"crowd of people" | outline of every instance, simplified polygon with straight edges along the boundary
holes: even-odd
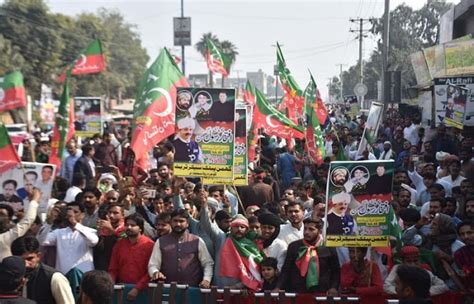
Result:
[[[246,290],[248,294],[264,290],[283,290],[300,294],[359,295],[363,303],[374,303],[374,297],[400,298],[401,303],[430,303],[430,298],[449,293],[456,294],[457,303],[472,303],[474,296],[474,201],[473,132],[466,128],[463,132],[441,125],[430,128],[420,127],[420,117],[401,116],[397,111],[390,111],[380,127],[376,142],[359,155],[357,151],[367,117],[350,118],[341,108],[334,108],[325,131],[325,162],[320,165],[313,164],[305,154],[301,140],[290,146],[281,138],[260,136],[255,160],[249,163],[248,186],[204,185],[197,177],[178,177],[173,174],[174,147],[170,140],[159,143],[150,154],[150,170],[134,167],[128,129],[112,125],[102,134],[86,140],[71,139],[67,144],[67,152],[44,211],[38,209],[42,194],[39,188],[16,194],[4,182],[0,202],[0,296],[0,304],[6,299],[12,303],[110,303],[114,284],[127,284],[126,298],[129,302],[144,303],[149,282],[174,282],[204,289],[214,286]],[[391,248],[341,247],[325,247],[323,237],[329,164],[342,156],[351,160],[395,160],[391,203],[402,231],[401,242],[393,239]],[[36,136],[31,149],[24,149],[23,160],[28,161],[48,162],[48,142]],[[22,205],[20,195],[27,196],[29,204]],[[379,187],[387,187],[385,180]]]

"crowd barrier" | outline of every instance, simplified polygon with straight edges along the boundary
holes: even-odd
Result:
[[[334,297],[330,297],[320,294],[305,294],[289,293],[284,291],[276,292],[272,292],[268,291],[264,292],[252,293],[245,290],[213,287],[209,289],[203,289],[175,283],[168,284],[160,283],[150,283],[149,288],[145,291],[140,293],[134,302],[126,301],[127,293],[135,286],[130,284],[119,285],[115,285],[115,293],[114,304],[134,303],[139,304],[155,304],[159,303],[180,304],[212,304],[216,303],[233,304],[305,304],[309,303],[322,304],[337,304],[350,303],[354,304],[358,303],[363,304],[395,304],[399,301],[385,294],[368,296],[348,295]],[[453,292],[449,292],[441,295],[432,297],[433,304],[458,304],[462,302],[461,294]]]

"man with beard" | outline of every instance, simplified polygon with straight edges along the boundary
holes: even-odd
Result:
[[[112,143],[112,134],[110,134],[107,130],[103,135],[103,140],[98,146],[96,150],[95,157],[100,161],[103,166],[117,166],[118,164],[117,156],[115,147]]]
[[[155,243],[151,257],[148,264],[148,272],[152,280],[164,281],[168,283],[172,282],[176,282],[180,284],[187,284],[194,287],[209,288],[212,277],[213,267],[214,263],[209,253],[203,240],[199,237],[188,232],[189,222],[189,215],[186,210],[182,209],[172,211],[171,218],[172,233],[161,237]]]
[[[74,303],[74,299],[70,285],[66,277],[57,270],[42,263],[41,262],[41,254],[39,248],[39,242],[34,236],[25,236],[17,239],[11,245],[12,254],[20,257],[25,261],[27,282],[26,287],[26,297],[37,302],[39,304],[70,303]]]
[[[175,149],[174,162],[180,162],[199,163],[201,160],[201,150],[197,142],[192,139],[193,134],[195,127],[195,120],[189,117],[181,119],[176,122],[177,130],[176,135],[172,143]]]
[[[320,233],[323,225],[322,220],[315,221],[307,218],[304,222],[304,238],[291,243],[288,248],[287,255],[277,285],[277,289],[284,289],[288,291],[301,293],[318,292],[326,292],[328,296],[337,296],[340,279],[340,268],[336,249],[321,246],[323,239]]]
[[[84,217],[82,221],[82,224],[88,227],[95,229],[98,217],[98,212],[99,208],[98,204],[101,196],[101,192],[96,188],[88,188],[84,190],[83,195],[85,211]]]
[[[147,267],[154,245],[153,241],[147,237],[143,235],[144,229],[144,219],[136,213],[125,217],[126,237],[120,240],[114,246],[109,267],[109,272],[113,281],[117,283],[134,284],[134,286],[127,295],[127,301],[134,301],[140,292],[144,291],[148,287],[149,277],[147,271]]]
[[[277,238],[283,241],[288,245],[294,241],[299,240],[303,238],[303,230],[304,208],[302,204],[297,202],[289,202],[286,208],[286,215],[290,223],[281,225],[280,228],[280,232]]]
[[[105,210],[105,216],[97,220],[97,227],[99,235],[99,242],[94,248],[94,261],[95,269],[108,271],[109,265],[112,255],[113,248],[117,241],[117,240],[126,236],[124,221],[124,210],[122,206],[113,203],[109,205],[101,205],[99,213],[102,214]]]

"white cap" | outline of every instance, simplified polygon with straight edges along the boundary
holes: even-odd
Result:
[[[194,119],[193,119],[189,117],[186,117],[179,120],[178,119],[177,125],[178,129],[190,128],[193,129],[195,128],[195,123]]]
[[[349,204],[351,200],[351,198],[349,194],[345,192],[342,192],[337,194],[332,197],[332,204],[341,203],[345,202],[345,203]]]

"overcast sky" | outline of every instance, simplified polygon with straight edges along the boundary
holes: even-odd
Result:
[[[184,0],[184,16],[192,18],[192,44],[196,43],[204,33],[211,31],[221,40],[230,40],[237,46],[239,54],[229,77],[237,77],[237,73],[244,77],[246,72],[261,70],[272,75],[276,57],[274,45],[277,40],[281,45],[288,67],[302,88],[306,86],[308,79],[308,68],[312,72],[324,96],[327,95],[328,78],[339,74],[339,64],[345,64],[344,70],[357,62],[359,49],[356,34],[350,33],[349,29],[358,29],[358,24],[349,22],[349,18],[361,18],[382,17],[385,0],[348,0],[276,1],[264,0],[240,1],[220,0],[216,1]],[[101,7],[118,10],[124,15],[127,22],[135,24],[150,57],[154,60],[162,46],[172,48],[177,56],[181,54],[180,48],[173,46],[173,17],[180,16],[180,1],[158,0],[109,1],[67,0],[49,0],[48,4],[53,12],[59,12],[69,15],[75,15],[82,12],[94,12]],[[186,74],[207,73],[206,62],[195,50],[192,45],[186,49]],[[416,9],[420,8],[427,1],[415,0],[403,1],[391,0],[391,9],[404,2]],[[369,35],[364,41],[364,59],[369,56],[375,45],[375,38]],[[368,29],[370,24],[366,23]]]

